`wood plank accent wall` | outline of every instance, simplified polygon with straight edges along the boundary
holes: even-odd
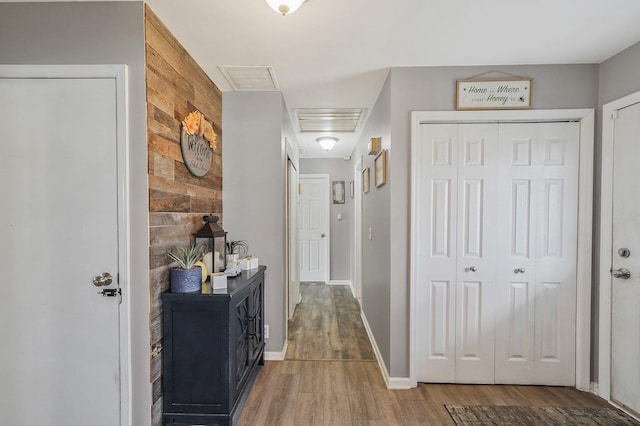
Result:
[[[190,244],[192,234],[203,225],[202,215],[213,213],[222,216],[222,93],[149,7],[145,5],[146,71],[148,145],[148,172],[150,227],[150,272],[149,276],[151,308],[150,318],[152,355],[151,362],[151,380],[153,392],[152,421],[153,426],[162,424],[162,389],[161,367],[162,361],[161,293],[169,288],[169,260],[165,254],[177,246],[186,246]],[[203,178],[192,176],[184,165],[180,148],[180,123],[192,110],[199,110],[211,122],[218,137],[218,145],[213,157],[211,169]]]

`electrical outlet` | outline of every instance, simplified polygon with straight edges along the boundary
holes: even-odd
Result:
[[[265,339],[269,339],[269,325],[264,325],[264,337]]]

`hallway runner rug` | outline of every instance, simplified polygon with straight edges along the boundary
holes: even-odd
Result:
[[[636,426],[640,423],[621,411],[611,408],[585,407],[549,407],[521,406],[492,406],[470,405],[445,405],[454,422],[459,426],[500,425],[547,426],[566,425],[605,426],[623,425]]]

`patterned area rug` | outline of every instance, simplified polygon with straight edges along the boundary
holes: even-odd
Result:
[[[537,426],[576,425],[590,425],[608,426],[619,425],[640,425],[639,423],[621,411],[610,408],[586,407],[544,407],[522,406],[485,406],[463,405],[446,405],[446,408],[453,419],[458,426],[499,425],[533,425]]]

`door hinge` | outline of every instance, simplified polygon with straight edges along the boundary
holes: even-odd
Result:
[[[614,111],[610,114],[610,119],[612,120],[616,120],[618,117],[618,111],[616,110]]]

